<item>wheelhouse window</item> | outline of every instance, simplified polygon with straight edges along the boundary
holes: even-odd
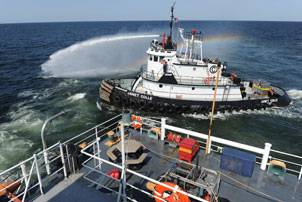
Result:
[[[164,58],[164,56],[160,56],[160,60],[161,62]]]
[[[154,62],[158,62],[158,56],[155,56],[154,54]]]

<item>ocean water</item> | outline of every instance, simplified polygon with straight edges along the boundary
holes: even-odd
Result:
[[[99,111],[96,106],[100,81],[104,78],[133,75],[146,60],[145,52],[152,38],[163,32],[167,32],[168,23],[164,21],[142,22],[85,22],[63,23],[0,24],[0,171],[41,149],[40,130],[45,119],[64,109],[72,110],[65,115],[52,122],[47,129],[47,141],[48,145],[73,136],[112,116],[120,113],[115,110],[107,110]],[[302,156],[302,23],[296,22],[239,22],[217,21],[186,21],[179,24],[183,27],[189,29],[195,28],[203,31],[205,39],[203,52],[205,57],[216,58],[228,62],[229,70],[237,73],[240,77],[248,79],[261,79],[284,88],[293,99],[293,103],[288,107],[280,109],[273,109],[262,111],[235,112],[226,114],[216,114],[214,124],[213,135],[262,147],[266,141],[272,143],[274,148],[297,154]],[[180,126],[184,126],[196,131],[207,133],[209,122],[208,117],[202,114],[192,114],[170,115],[164,114],[168,119],[169,123]],[[160,114],[150,114],[142,112],[146,116],[160,116]]]

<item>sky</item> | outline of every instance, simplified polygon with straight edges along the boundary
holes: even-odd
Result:
[[[168,20],[169,16],[169,10],[174,0],[84,0],[0,0],[0,23],[40,22],[82,21],[108,21],[131,20]],[[177,0],[175,10],[176,15],[181,20],[243,20],[278,21],[302,21],[302,0]]]

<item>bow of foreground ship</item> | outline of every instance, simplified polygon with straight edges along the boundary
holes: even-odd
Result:
[[[275,201],[298,202],[302,201],[302,188],[300,180],[302,173],[301,156],[275,150],[271,144],[265,143],[263,147],[258,147],[212,136],[208,152],[204,149],[208,135],[171,125],[163,118],[159,121],[140,116],[123,114],[114,117],[84,132],[80,132],[67,141],[61,141],[35,154],[31,157],[0,173],[0,201],[29,201],[42,202],[49,201],[64,202],[68,201],[105,202],[113,201],[178,202],[193,202],[197,201],[206,202],[228,201],[235,202],[264,202]]]
[[[141,109],[142,110],[166,112],[209,112],[215,89],[217,90],[216,101],[217,110],[222,112],[226,111],[256,109],[264,109],[270,107],[283,107],[289,105],[291,101],[285,90],[277,86],[271,85],[261,81],[249,81],[241,79],[234,73],[228,72],[226,63],[222,62],[217,59],[213,60],[203,58],[202,49],[203,38],[202,33],[194,29],[188,32],[182,29],[178,29],[178,41],[172,38],[174,19],[173,9],[171,9],[170,33],[166,38],[166,34],[161,35],[163,40],[153,39],[147,52],[147,64],[134,79],[103,80],[100,87],[100,98],[102,102],[123,108]]]

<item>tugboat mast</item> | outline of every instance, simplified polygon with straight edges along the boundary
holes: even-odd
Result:
[[[176,3],[175,1],[171,7],[171,14],[170,18],[171,16],[170,23],[170,32],[169,36],[170,36],[172,42],[172,34],[173,28],[174,14],[174,8]]]

